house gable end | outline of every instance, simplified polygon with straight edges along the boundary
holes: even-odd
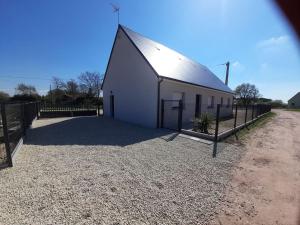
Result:
[[[103,91],[104,115],[109,116],[110,114],[110,95],[114,95],[114,117],[120,120],[151,127],[156,127],[157,91],[157,79],[156,74],[134,46],[123,30],[119,28],[115,38],[114,44],[106,71],[105,76],[105,81],[102,86]]]
[[[155,74],[158,79],[159,77],[159,76],[155,69],[152,66],[143,54],[135,44],[126,32],[122,27],[123,26],[119,25],[115,37],[112,48],[109,58],[105,73],[101,87],[101,89],[103,89],[107,75],[109,67],[110,67],[112,55],[114,51],[117,39],[118,39],[118,34],[119,36],[120,32],[123,32],[132,45],[148,65],[152,70],[154,74]]]
[[[298,98],[300,98],[300,92],[298,92],[298,93],[288,100],[288,102],[292,101]]]

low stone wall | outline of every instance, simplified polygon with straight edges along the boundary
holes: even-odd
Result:
[[[40,113],[40,117],[43,118],[47,118],[64,117],[69,117],[86,116],[92,116],[97,115],[97,110],[95,109],[96,110],[76,111],[41,111]]]

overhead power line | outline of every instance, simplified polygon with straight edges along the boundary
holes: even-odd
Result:
[[[4,75],[0,75],[0,79],[28,79],[45,80],[52,81],[55,76],[51,77],[41,77],[25,76],[16,76]],[[58,77],[62,80],[68,81],[66,80],[72,79],[70,78],[62,78]]]
[[[33,80],[31,79],[46,80],[53,80],[50,78],[38,77],[22,76],[1,76],[0,74],[0,79],[29,79]]]

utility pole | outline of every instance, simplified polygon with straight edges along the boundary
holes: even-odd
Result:
[[[228,62],[221,64],[216,65],[216,66],[225,65],[226,65],[226,72],[225,85],[229,86],[228,85],[229,73],[230,62],[228,60]]]
[[[229,71],[230,62],[228,61],[229,62],[225,63],[226,67],[226,76],[225,85],[229,86],[228,85]]]
[[[53,101],[52,92],[51,85],[50,83],[50,97],[51,107],[53,103]]]

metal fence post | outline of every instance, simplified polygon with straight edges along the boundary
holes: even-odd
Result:
[[[164,126],[164,101],[165,100],[161,99],[161,128],[165,127]]]
[[[248,105],[246,103],[245,114],[245,125],[247,122],[247,115]]]
[[[252,117],[252,121],[254,118],[254,105],[252,105],[252,116],[251,114]]]
[[[234,125],[234,130],[236,128],[237,118],[237,112],[238,106],[236,103],[235,112]]]
[[[25,107],[24,103],[21,103],[21,107],[22,119],[22,131],[24,137],[26,132],[25,115]]]
[[[179,109],[178,114],[178,131],[181,131],[182,127],[182,117],[183,105],[182,100],[179,100],[179,107],[178,111]]]
[[[8,164],[11,168],[13,166],[11,153],[10,149],[9,140],[8,128],[7,123],[6,112],[5,108],[5,104],[1,104],[1,113],[3,129],[3,134],[5,146],[6,152],[6,156]]]
[[[38,104],[39,113],[39,117],[40,119],[40,115],[41,105],[41,100]]]
[[[38,121],[39,118],[39,103],[37,102],[35,103],[36,109],[36,117]]]
[[[217,148],[218,136],[219,123],[220,109],[220,104],[218,104],[217,107],[216,120],[215,133],[214,142],[215,140],[213,152],[213,157],[216,157]]]

